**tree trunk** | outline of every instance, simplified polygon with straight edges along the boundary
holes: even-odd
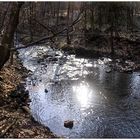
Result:
[[[86,6],[86,2],[84,5],[84,31],[85,45],[85,49],[87,46],[87,40],[86,42],[87,38],[87,13],[86,9],[87,11]]]
[[[13,2],[11,7],[9,20],[7,25],[6,28],[6,29],[2,38],[0,48],[0,70],[9,58],[10,54],[10,50],[12,42],[14,37],[14,33],[17,27],[18,23],[20,9],[23,4],[22,2]]]
[[[30,37],[30,42],[34,41],[33,40],[33,36],[32,23],[33,9],[33,3],[30,2],[30,6],[29,17],[29,23]]]
[[[7,15],[10,3],[8,3],[7,7],[3,14],[1,22],[1,26],[0,29],[2,30],[6,16]]]
[[[67,44],[71,44],[70,36],[69,35],[69,22],[70,10],[70,2],[68,3],[67,16]]]
[[[57,5],[57,12],[56,16],[57,14],[56,21],[56,27],[58,25],[59,19],[60,6],[60,2],[58,2]]]

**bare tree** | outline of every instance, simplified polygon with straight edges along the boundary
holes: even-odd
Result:
[[[69,31],[69,23],[70,11],[70,2],[68,3],[67,14],[67,44],[70,44],[70,40]]]
[[[9,22],[6,27],[6,29],[2,38],[0,48],[0,69],[2,68],[5,63],[9,58],[10,54],[10,50],[13,40],[15,31],[19,22],[19,15],[20,9],[23,4],[22,2],[12,2],[14,3],[10,3],[12,4],[10,12]]]

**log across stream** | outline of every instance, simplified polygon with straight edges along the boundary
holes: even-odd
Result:
[[[99,59],[92,59],[76,58],[75,55],[68,55],[58,50],[54,50],[48,46],[34,46],[29,48],[24,49],[19,51],[19,56],[23,62],[24,66],[28,69],[32,71],[32,75],[27,78],[26,87],[29,91],[31,101],[30,106],[33,117],[39,122],[43,125],[48,126],[50,130],[59,136],[62,136],[70,138],[129,138],[140,137],[140,72],[134,72],[130,74],[115,72],[117,71],[108,72],[108,67],[106,64],[112,60],[107,58]],[[64,122],[68,120],[72,120],[74,124],[71,129],[64,127]]]

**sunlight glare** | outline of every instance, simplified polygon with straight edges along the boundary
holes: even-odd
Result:
[[[89,85],[84,83],[80,83],[80,85],[78,86],[73,86],[73,90],[76,94],[76,97],[79,102],[82,108],[83,107],[88,107],[90,101],[92,96],[92,91],[89,86]]]

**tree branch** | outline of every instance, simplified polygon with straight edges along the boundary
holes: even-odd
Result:
[[[55,34],[53,30],[51,28],[44,25],[34,18],[33,20],[39,24],[41,26],[48,31],[49,31],[54,35]]]
[[[12,49],[10,50],[13,51],[26,48],[30,46],[32,46],[36,44],[38,44],[43,41],[46,40],[47,40],[51,39],[64,32],[65,31],[69,30],[67,29],[73,26],[79,22],[81,20],[80,17],[83,12],[83,9],[78,15],[76,19],[73,21],[71,25],[70,25],[66,28],[65,28],[62,30],[58,32],[53,34],[54,35],[48,36],[46,36],[34,42],[27,44],[27,45]]]

